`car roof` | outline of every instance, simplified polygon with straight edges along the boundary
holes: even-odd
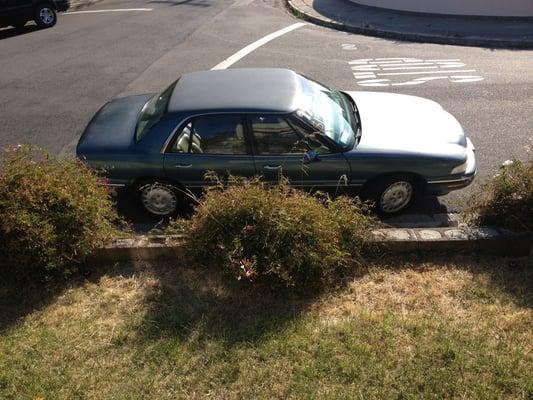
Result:
[[[287,113],[294,112],[297,108],[298,96],[301,92],[302,78],[293,71],[287,69],[267,68],[250,68],[248,69],[235,69],[194,72],[183,75],[178,81],[171,96],[167,109],[168,113],[185,112],[264,112]]]

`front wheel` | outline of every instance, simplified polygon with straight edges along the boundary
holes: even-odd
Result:
[[[35,13],[34,20],[39,27],[43,28],[47,28],[51,27],[55,25],[57,21],[57,14],[53,6],[47,3],[42,3],[37,6]]]
[[[180,204],[180,197],[176,188],[170,184],[154,181],[137,186],[137,193],[143,210],[151,216],[155,218],[163,218],[175,216],[179,210]]]
[[[406,210],[414,201],[416,193],[416,186],[413,180],[408,177],[402,176],[397,176],[384,179],[378,182],[372,191],[372,199],[375,203],[376,211],[382,216],[394,216]]]

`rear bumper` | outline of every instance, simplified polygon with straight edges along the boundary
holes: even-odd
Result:
[[[434,195],[443,195],[455,190],[457,190],[466,187],[472,183],[477,172],[477,168],[475,154],[475,149],[471,141],[467,137],[467,163],[465,172],[458,175],[451,175],[447,177],[428,179],[427,184],[427,193]]]

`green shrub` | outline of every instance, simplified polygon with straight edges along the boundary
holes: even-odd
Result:
[[[498,226],[518,231],[533,231],[533,161],[525,162],[515,160],[504,164],[499,173],[483,185],[481,193],[475,197],[466,214],[468,221],[479,226]]]
[[[238,279],[254,281],[266,281],[275,286],[279,285],[302,288],[317,287],[329,283],[339,269],[353,263],[361,262],[363,250],[372,220],[368,212],[368,206],[354,199],[340,198],[332,200],[324,196],[315,196],[293,189],[285,182],[269,188],[258,179],[238,182],[233,179],[227,188],[223,189],[220,184],[210,190],[200,199],[190,220],[185,226],[188,236],[187,250],[194,260],[202,264],[219,266]],[[183,220],[180,225],[183,230]]]
[[[0,165],[0,265],[2,273],[19,277],[35,274],[70,271],[97,247],[103,244],[114,232],[112,222],[116,217],[112,203],[105,187],[99,182],[99,178],[79,161],[71,159],[60,160],[35,147],[19,146],[8,152]]]

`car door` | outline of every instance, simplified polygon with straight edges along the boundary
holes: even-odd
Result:
[[[245,133],[245,120],[240,114],[217,114],[196,116],[188,120],[178,128],[164,156],[164,167],[166,176],[175,181],[179,182],[194,192],[206,185],[205,176],[206,172],[213,171],[222,178],[231,175],[250,177],[256,174],[254,161],[250,149],[250,145]]]
[[[0,0],[0,17],[10,18],[31,17],[33,6],[32,0]]]
[[[272,114],[256,114],[248,116],[248,126],[253,138],[253,145],[254,159],[257,172],[270,182],[278,180],[281,175],[288,178],[292,185],[309,189],[314,189],[334,192],[345,183],[350,175],[350,167],[346,159],[341,153],[335,152],[316,141],[311,142],[302,140],[307,136],[304,128],[288,116]],[[319,154],[317,158],[307,163],[305,155],[309,149],[308,144]]]

